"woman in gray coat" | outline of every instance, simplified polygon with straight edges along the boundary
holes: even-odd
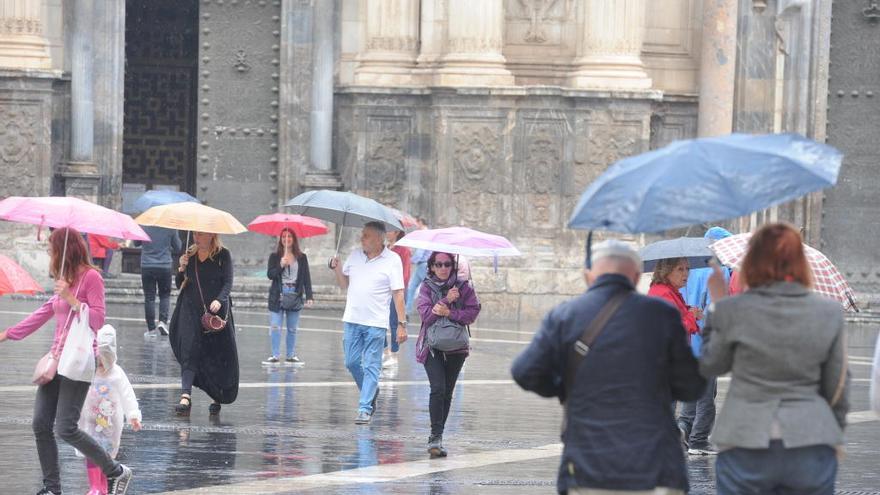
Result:
[[[731,385],[711,439],[720,452],[716,465],[717,493],[721,495],[749,493],[759,494],[786,493],[805,495],[833,494],[837,467],[836,449],[842,445],[846,414],[849,408],[847,396],[848,376],[844,322],[841,304],[812,292],[812,276],[798,231],[786,224],[771,224],[763,227],[752,236],[741,270],[748,291],[740,295],[726,298],[726,283],[718,267],[708,283],[715,303],[708,312],[700,361],[700,372],[707,377],[731,372]]]

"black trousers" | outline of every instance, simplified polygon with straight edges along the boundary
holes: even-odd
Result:
[[[430,385],[429,407],[432,435],[442,435],[449,412],[452,400],[452,396],[455,385],[466,358],[466,354],[449,354],[437,351],[430,351],[424,365]]]
[[[159,297],[159,320],[167,324],[169,320],[170,299],[172,274],[170,268],[156,267],[142,267],[141,275],[144,298],[145,319],[149,330],[151,331],[156,329],[156,319],[155,300],[157,292]]]

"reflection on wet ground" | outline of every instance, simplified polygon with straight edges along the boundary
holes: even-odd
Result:
[[[509,362],[530,338],[535,325],[524,323],[515,326],[483,321],[476,325],[474,351],[467,362],[457,389],[445,437],[451,457],[429,462],[423,448],[429,432],[427,380],[423,368],[413,360],[413,338],[403,346],[398,367],[384,371],[378,410],[370,426],[353,425],[357,404],[356,389],[343,363],[339,314],[312,311],[304,313],[297,345],[303,366],[267,368],[260,363],[268,354],[267,317],[262,312],[242,311],[236,314],[242,385],[237,403],[224,407],[218,419],[208,418],[208,397],[196,390],[191,418],[181,419],[171,413],[178,396],[178,369],[166,338],[144,339],[140,306],[113,306],[109,312],[119,334],[120,362],[134,384],[144,415],[144,430],[124,432],[120,458],[134,469],[136,478],[130,493],[152,493],[465,494],[517,494],[554,493],[559,449],[560,408],[557,402],[522,392],[509,380]],[[34,363],[50,344],[51,330],[48,326],[25,341],[0,345],[4,373],[0,377],[0,447],[5,454],[0,462],[4,483],[0,493],[36,493],[41,480],[30,424],[34,389],[28,385]],[[854,423],[847,432],[849,456],[841,467],[838,486],[841,493],[880,493],[880,474],[876,462],[880,440],[880,424],[873,415],[857,413],[868,409],[868,376],[877,327],[864,325],[851,327],[850,349],[853,377],[852,407]],[[85,493],[88,487],[82,460],[61,444],[64,493]],[[713,459],[691,458],[689,466],[693,494],[713,494]],[[36,302],[0,300],[0,325],[8,326],[36,307]],[[718,400],[722,400],[728,382],[721,380]]]

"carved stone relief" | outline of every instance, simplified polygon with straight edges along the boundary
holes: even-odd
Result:
[[[558,217],[561,176],[564,166],[564,123],[560,121],[537,120],[525,119],[522,123],[521,143],[519,160],[523,169],[520,191],[524,200],[521,206],[525,209],[518,215],[522,222],[536,228],[554,228]]]
[[[411,121],[407,118],[399,118],[373,117],[368,120],[367,146],[364,170],[364,181],[372,197],[381,203],[394,206],[399,205],[406,172],[406,144],[411,132]]]
[[[560,26],[572,17],[575,9],[573,0],[508,0],[506,7],[509,32],[508,42],[513,43],[538,44],[559,44],[561,40],[561,33]]]
[[[504,140],[503,123],[499,121],[460,121],[451,123],[451,134],[452,168],[451,188],[458,213],[458,221],[478,227],[490,227],[495,231],[504,224],[502,212],[502,199],[500,195],[506,191],[506,179],[510,175],[504,171]]]
[[[24,105],[7,101],[0,101],[0,192],[3,196],[17,194],[21,195],[24,190],[29,193],[38,191],[35,174],[39,167],[34,162],[35,157],[34,150],[39,132],[37,127],[42,119],[38,108],[32,105]]]

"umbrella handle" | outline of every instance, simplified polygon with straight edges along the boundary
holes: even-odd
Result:
[[[338,259],[340,245],[341,243],[342,229],[344,228],[347,215],[347,211],[343,213],[343,218],[342,223],[338,225],[337,241],[336,246],[334,258],[328,259],[328,268],[334,270],[336,266],[333,262],[334,259]]]
[[[585,265],[588,270],[592,268],[591,264],[591,260],[592,248],[591,248],[593,232],[591,229],[588,233],[586,247],[586,256]]]

